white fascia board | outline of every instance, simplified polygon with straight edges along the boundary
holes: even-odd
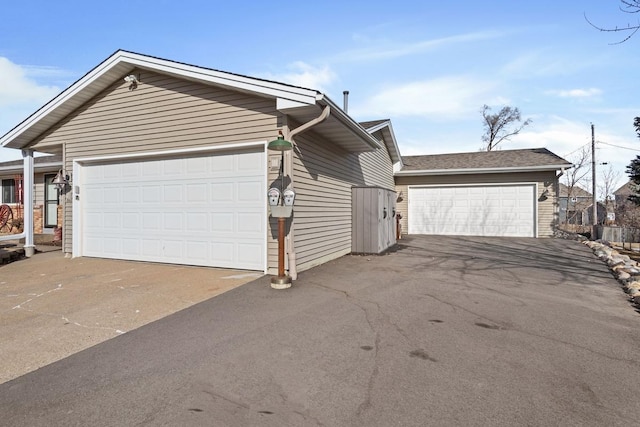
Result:
[[[372,134],[376,132],[385,128],[388,128],[387,132],[389,136],[393,146],[393,150],[395,150],[395,154],[397,160],[396,165],[399,165],[399,171],[403,165],[402,159],[395,135],[393,131],[392,125],[390,120],[386,120],[376,125],[365,129]],[[394,153],[389,153],[392,154],[392,156]]]
[[[544,165],[542,166],[516,167],[494,168],[478,168],[460,169],[420,170],[398,171],[393,174],[397,176],[419,176],[442,175],[452,175],[475,174],[505,173],[526,172],[555,171],[562,169],[563,166],[559,165]]]
[[[329,106],[331,110],[331,115],[347,127],[354,133],[360,136],[371,148],[378,149],[382,148],[382,144],[358,123],[341,109],[340,107],[323,94],[319,94],[316,98],[319,104],[323,106]]]
[[[367,131],[371,133],[373,133],[390,125],[390,121],[388,120],[386,120],[374,126],[366,128]]]
[[[294,110],[296,109],[309,107],[311,105],[315,106],[315,99],[312,104],[304,103],[296,101],[293,101],[289,99],[277,98],[276,103],[276,108],[277,110],[285,113],[289,110]]]

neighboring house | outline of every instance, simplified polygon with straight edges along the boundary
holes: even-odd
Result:
[[[633,202],[628,199],[629,196],[637,194],[634,183],[632,181],[628,181],[614,192],[616,223],[619,225],[625,226],[640,227],[640,208]]]
[[[563,224],[588,225],[592,224],[589,220],[591,213],[590,211],[593,204],[593,198],[591,193],[578,186],[574,186],[570,188],[563,183],[559,183],[559,205],[560,209],[559,214],[559,222]]]
[[[614,196],[615,204],[616,209],[626,204],[634,204],[627,198],[632,195],[636,195],[638,193],[634,189],[635,186],[632,181],[629,181],[623,185],[613,192]]]
[[[454,235],[543,237],[552,236],[558,221],[558,174],[565,169],[571,168],[572,164],[545,149],[526,149],[419,156],[402,156],[403,168],[395,173],[396,181],[396,191],[400,193],[403,200],[397,206],[403,215],[402,228],[410,234],[433,234]]]
[[[368,228],[379,227],[378,240],[387,238],[395,224],[394,212],[402,213],[403,233],[550,237],[558,219],[558,172],[572,165],[545,149],[519,150],[401,157],[390,120],[357,122],[320,91],[210,69],[119,50],[0,139],[2,146],[24,150],[24,177],[37,181],[37,168],[32,168],[34,151],[62,156],[62,173],[69,178],[60,199],[64,209],[62,251],[75,257],[86,256],[256,270],[274,274],[278,268],[277,221],[268,213],[267,190],[271,187],[296,189],[293,217],[287,221],[285,247],[287,268],[302,271],[352,252],[354,212],[367,214],[369,208],[356,209],[361,187],[378,187],[378,209],[365,221]],[[279,133],[294,144],[294,149],[283,153],[266,149]],[[32,189],[25,187],[25,207],[33,198]],[[27,233],[25,247],[33,246]]]
[[[286,249],[299,272],[351,252],[351,186],[376,186],[394,190],[393,162],[400,159],[395,142],[390,140],[390,123],[378,123],[368,132],[322,93],[312,90],[119,50],[0,139],[1,144],[11,148],[64,155],[63,166],[71,180],[64,193],[63,252],[76,256],[87,256],[222,267],[274,272],[277,268],[277,222],[268,215],[267,189],[272,186],[292,186],[297,193],[293,220],[288,222]],[[285,180],[279,179],[281,153],[266,150],[267,143],[276,138],[280,129],[296,148],[283,155]]]
[[[43,156],[34,158],[34,179],[33,184],[34,216],[33,230],[37,234],[52,234],[55,226],[61,226],[62,220],[59,216],[59,202],[58,191],[52,182],[62,165],[61,155],[52,156]],[[0,204],[7,204],[12,210],[14,219],[23,218],[24,214],[22,209],[23,201],[23,160],[0,162]]]

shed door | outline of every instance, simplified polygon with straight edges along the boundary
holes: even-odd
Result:
[[[491,236],[536,237],[536,214],[535,183],[524,185],[487,185],[412,187],[408,190],[409,215],[408,224],[410,234]]]
[[[264,271],[266,259],[265,153],[261,150],[229,152],[198,156],[129,161],[82,166],[80,170],[81,180],[79,191],[81,215],[81,255],[97,257],[255,270]]]

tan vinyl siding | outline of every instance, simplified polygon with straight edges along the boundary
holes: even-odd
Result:
[[[139,77],[140,83],[136,89],[130,91],[127,83],[120,79],[88,103],[65,119],[37,141],[34,147],[64,144],[65,158],[64,169],[72,171],[73,159],[171,150],[226,144],[270,140],[277,133],[277,113],[274,100],[265,99],[147,71],[134,70],[132,73]],[[64,251],[71,252],[72,226],[71,191],[65,196]]]
[[[370,185],[393,189],[392,164],[386,149],[380,149],[373,152],[361,153],[349,153],[322,139],[312,132],[307,132],[295,138],[301,155],[294,156],[294,187],[298,195],[294,210],[294,237],[298,272],[351,252],[351,188],[355,185]],[[269,266],[273,265],[278,260],[270,257]],[[275,254],[274,250],[269,250],[269,254]]]
[[[454,175],[430,176],[416,176],[412,177],[402,176],[396,176],[396,189],[398,193],[402,192],[402,201],[398,203],[397,209],[403,216],[401,223],[403,235],[408,232],[408,186],[415,185],[478,184],[521,183],[530,183],[534,182],[538,183],[538,200],[537,223],[539,237],[551,237],[557,223],[558,213],[558,204],[556,178],[554,171],[540,172],[505,174]],[[549,191],[549,197],[545,200],[539,200],[546,187]]]
[[[395,183],[393,173],[393,163],[386,148],[382,148],[371,152],[364,152],[359,155],[359,160],[365,179],[365,185],[378,186],[389,189],[394,189]],[[373,134],[379,141],[383,138],[382,133],[379,131]]]
[[[45,173],[34,173],[34,205],[36,206],[44,204],[44,177]]]

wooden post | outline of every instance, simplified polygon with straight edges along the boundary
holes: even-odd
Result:
[[[278,219],[278,277],[285,277],[284,254],[284,246],[285,234],[286,218],[280,216]]]

